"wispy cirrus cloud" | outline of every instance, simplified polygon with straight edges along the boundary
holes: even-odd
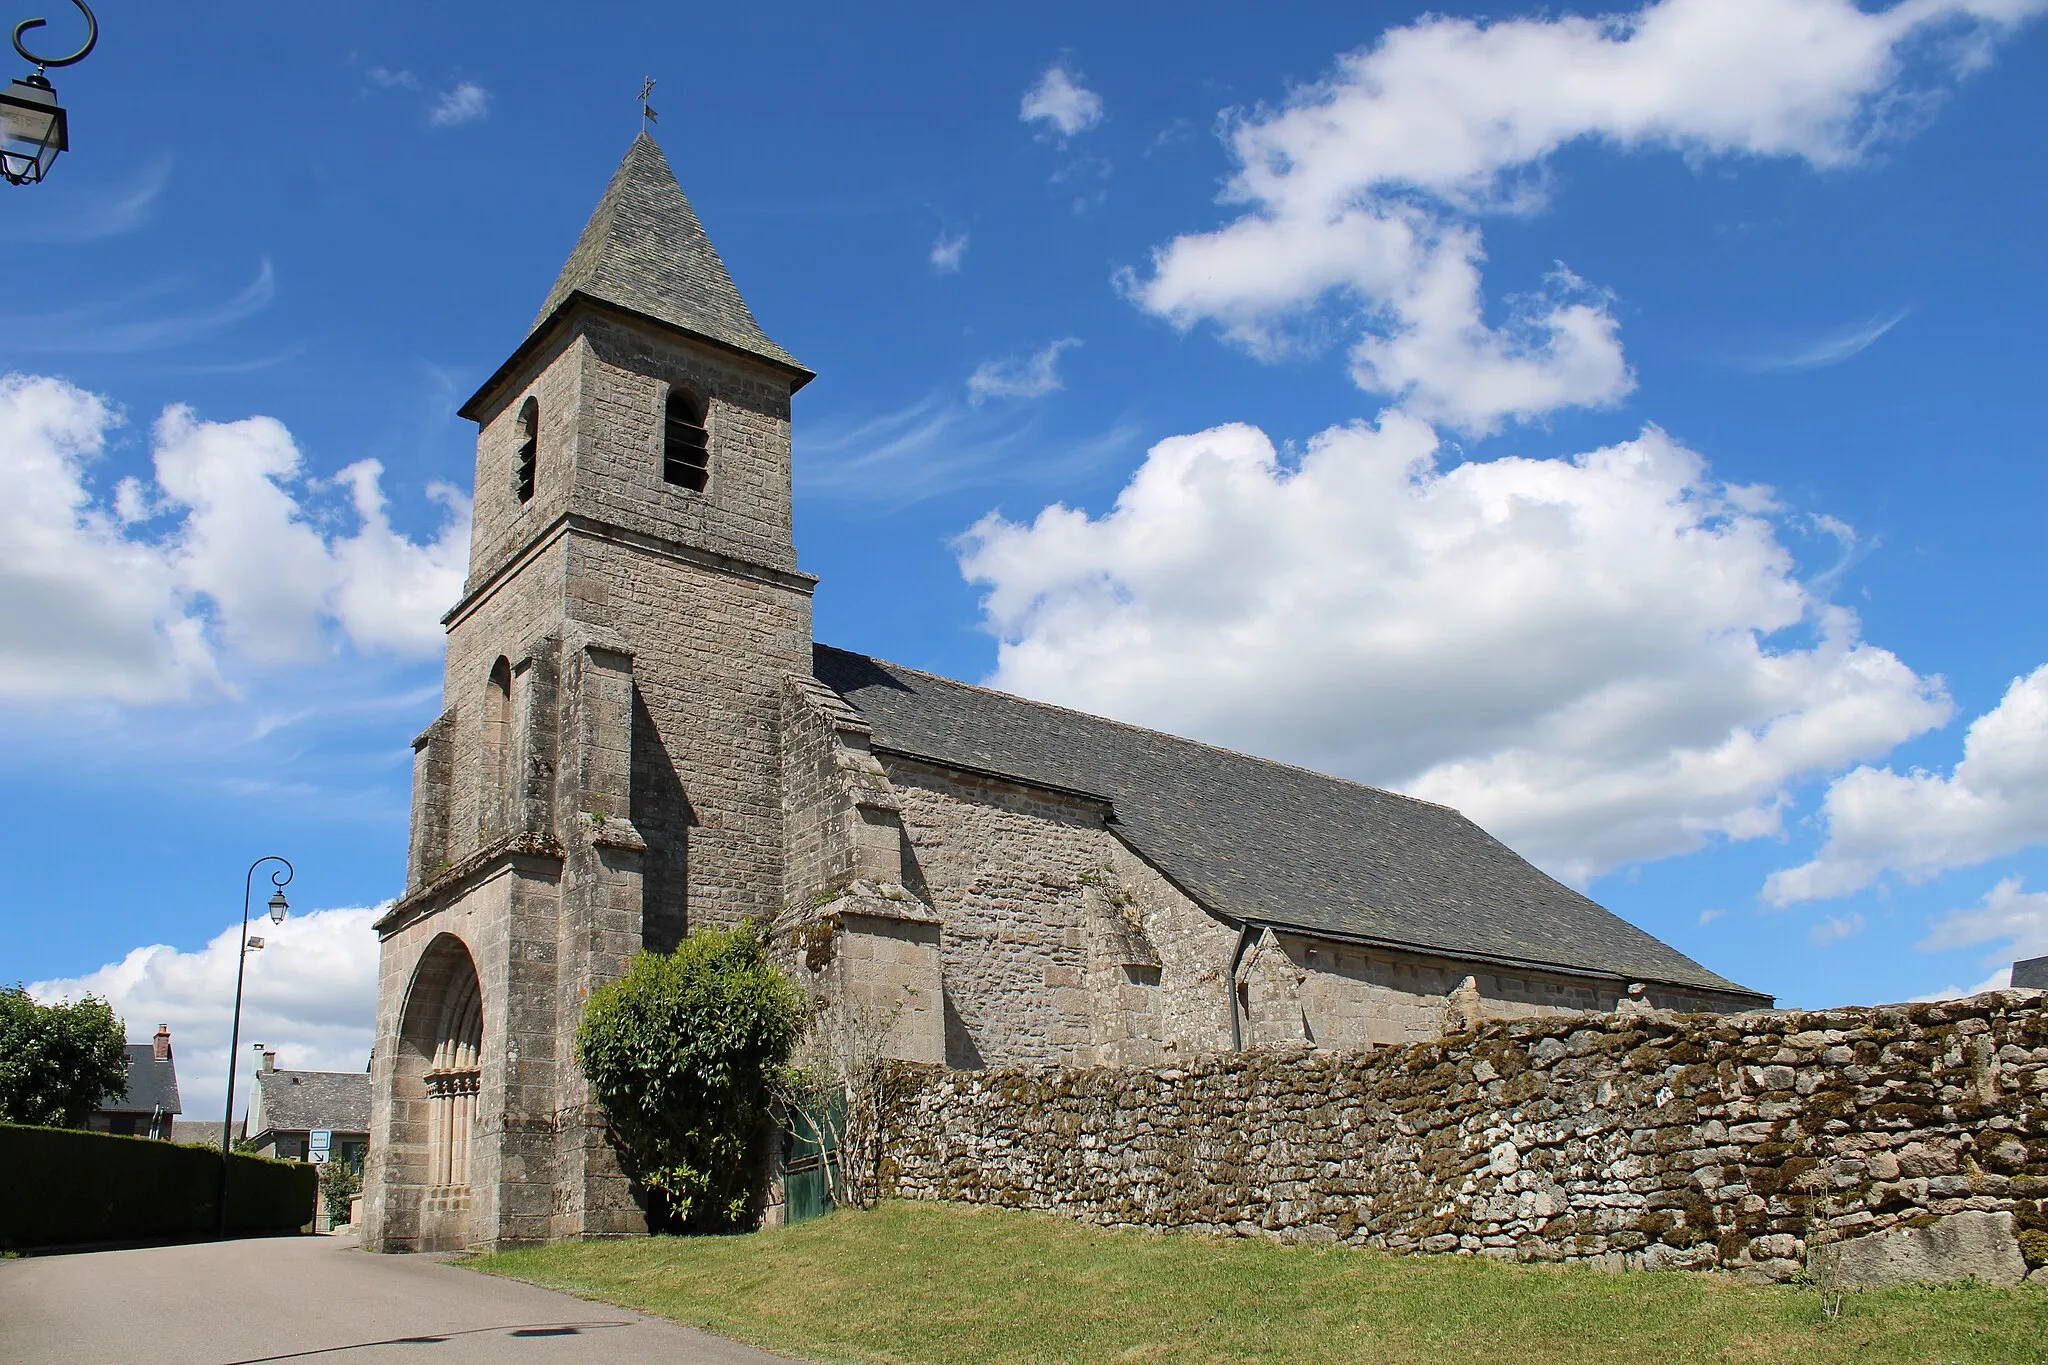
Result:
[[[1902,308],[1890,314],[1870,318],[1797,345],[1754,353],[1743,360],[1743,367],[1759,371],[1794,372],[1823,368],[1843,363],[1868,349],[1903,321],[1912,310]]]
[[[1132,447],[1140,437],[1136,425],[1124,420],[1077,440],[1050,435],[1036,410],[1016,406],[982,407],[966,403],[942,391],[934,391],[891,412],[846,418],[824,417],[807,422],[796,438],[796,478],[803,493],[900,508],[965,488],[1021,484],[1048,485],[1090,469]]]
[[[253,281],[230,297],[202,307],[137,315],[143,306],[180,291],[181,281],[163,280],[123,297],[85,302],[53,313],[0,318],[0,324],[19,353],[84,354],[120,354],[152,351],[187,345],[217,334],[264,311],[275,299],[276,283],[271,261],[265,256]]]
[[[5,226],[0,226],[0,241],[10,244],[77,243],[109,239],[135,231],[149,223],[171,178],[174,160],[167,153],[141,167],[123,182],[104,187],[44,218],[34,209],[12,216]]]

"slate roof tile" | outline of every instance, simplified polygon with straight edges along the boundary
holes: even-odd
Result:
[[[630,310],[808,375],[809,371],[761,330],[656,143],[644,130],[635,140],[607,188],[548,295],[533,328],[537,332],[566,300],[577,293]]]
[[[328,1130],[368,1133],[370,1110],[370,1079],[367,1073],[353,1072],[338,1073],[279,1070],[258,1073],[256,1082],[262,1091],[262,1116],[266,1131]]]
[[[1402,795],[928,674],[854,653],[818,645],[812,671],[865,716],[881,749],[1107,798],[1118,833],[1145,859],[1202,904],[1224,917],[1346,938],[1736,994],[1767,1000],[1706,968],[1536,868],[1455,810]]]
[[[160,1105],[164,1113],[175,1115],[181,1111],[174,1059],[156,1060],[152,1043],[124,1045],[128,1070],[126,1089],[123,1096],[102,1106],[102,1112],[153,1114]]]

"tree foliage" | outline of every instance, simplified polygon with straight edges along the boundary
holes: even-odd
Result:
[[[328,1214],[331,1226],[338,1227],[348,1223],[351,1200],[362,1191],[360,1174],[353,1163],[336,1158],[321,1164],[319,1168],[319,1192]]]
[[[592,992],[578,1026],[577,1059],[623,1145],[642,1187],[657,1197],[650,1215],[658,1228],[713,1232],[737,1226],[746,1214],[771,1092],[801,1033],[804,1008],[798,992],[769,961],[755,927],[749,922],[732,929],[709,928],[690,935],[671,954],[641,952],[621,978]]]
[[[90,1114],[105,1100],[125,1094],[127,1076],[124,1028],[106,1000],[89,995],[72,1004],[39,1005],[21,984],[0,989],[0,1121],[63,1128],[82,1128]]]

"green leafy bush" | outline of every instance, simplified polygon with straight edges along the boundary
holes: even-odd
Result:
[[[328,1161],[317,1168],[320,1173],[320,1195],[332,1226],[338,1227],[349,1222],[349,1207],[352,1199],[361,1192],[360,1174],[351,1163],[337,1159]]]
[[[33,1247],[210,1237],[218,1230],[219,1149],[55,1128],[0,1124],[0,1218],[0,1247]],[[312,1165],[236,1155],[229,1174],[228,1225],[231,1233],[256,1234],[294,1231],[312,1222],[317,1175]]]
[[[656,1230],[717,1231],[738,1226],[746,1213],[772,1086],[791,1054],[802,1028],[803,1004],[797,992],[769,960],[751,922],[732,929],[709,928],[690,935],[670,954],[640,953],[622,978],[592,992],[577,1030],[577,1058],[650,1200],[650,1225]]]
[[[73,1004],[40,1005],[18,984],[0,990],[0,1122],[80,1128],[104,1100],[125,1094],[127,1079],[124,1029],[106,1001],[90,995]]]

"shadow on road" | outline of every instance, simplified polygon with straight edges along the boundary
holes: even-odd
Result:
[[[631,1320],[600,1320],[574,1323],[542,1324],[505,1324],[434,1334],[394,1337],[243,1359],[224,1365],[264,1365],[268,1362],[293,1360],[394,1345],[432,1345],[463,1337],[499,1333],[514,1339],[554,1338],[579,1335],[589,1331],[633,1326]]]

